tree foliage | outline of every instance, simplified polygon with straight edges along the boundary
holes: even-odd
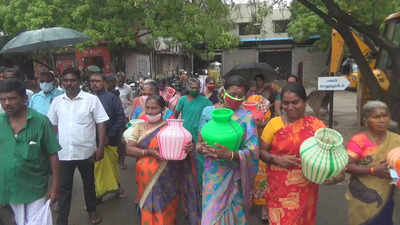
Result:
[[[293,39],[300,41],[307,40],[309,36],[317,34],[321,36],[320,40],[316,44],[317,47],[324,50],[328,49],[330,45],[330,34],[332,26],[328,24],[318,15],[306,7],[298,0],[293,0],[290,6],[291,16],[291,22],[288,29],[289,34],[295,38]],[[394,0],[387,0],[383,1],[373,0],[363,0],[361,5],[359,0],[336,0],[336,2],[340,8],[368,26],[378,34],[378,33],[382,31],[382,24],[385,17],[392,13],[400,10],[400,1]],[[322,12],[327,13],[328,11],[327,7],[323,4],[324,0],[310,0],[309,2],[322,11]],[[365,35],[364,38],[368,38]]]
[[[0,19],[0,29],[9,35],[14,36],[23,31],[45,27],[60,26],[68,27],[82,31],[89,35],[92,39],[89,44],[96,45],[100,41],[107,44],[111,47],[135,47],[140,31],[147,30],[151,33],[153,38],[163,37],[168,38],[177,43],[182,44],[188,49],[194,49],[199,44],[206,44],[207,49],[212,50],[232,47],[238,44],[238,40],[229,33],[231,26],[229,14],[229,6],[218,0],[203,0],[199,1],[177,0],[77,0],[73,1],[61,0],[0,0],[0,11],[3,15]]]
[[[200,46],[210,51],[234,47],[238,44],[238,38],[232,35],[229,31],[234,27],[230,18],[229,6],[220,0],[195,0],[191,1],[185,0],[137,0],[137,7],[144,9],[145,19],[145,27],[151,30],[154,37],[172,38],[175,42],[183,44],[185,48],[189,49],[193,51]]]

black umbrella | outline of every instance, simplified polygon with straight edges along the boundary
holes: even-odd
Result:
[[[279,74],[275,71],[273,67],[266,63],[248,63],[246,64],[240,64],[235,66],[226,74],[224,76],[225,79],[233,75],[239,75],[244,77],[249,80],[254,79],[256,75],[263,75],[266,82],[269,82],[275,80],[279,78]]]
[[[77,31],[72,29],[60,27],[53,27],[51,28],[42,28],[42,29],[26,31],[21,33],[12,39],[1,49],[0,54],[8,53],[31,52],[41,50],[45,50],[69,46],[86,41],[90,39],[86,34]]]

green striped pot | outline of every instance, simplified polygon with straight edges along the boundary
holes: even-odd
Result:
[[[300,154],[302,170],[305,177],[312,182],[319,184],[323,184],[326,180],[336,176],[347,166],[348,160],[347,152],[343,144],[343,138],[341,134],[335,130],[328,128],[321,128],[316,131],[314,137],[309,138],[303,142],[300,148]]]

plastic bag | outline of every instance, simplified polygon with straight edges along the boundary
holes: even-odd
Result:
[[[43,206],[35,215],[29,222],[27,225],[53,225],[52,216],[50,205],[50,200],[47,200],[47,201]]]

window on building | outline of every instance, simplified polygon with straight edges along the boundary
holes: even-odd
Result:
[[[286,33],[287,31],[288,26],[290,22],[290,20],[275,20],[273,21],[274,33]]]
[[[238,24],[239,28],[239,35],[255,35],[260,34],[261,28],[260,30],[261,26],[260,25],[256,25],[252,23],[240,23]]]

